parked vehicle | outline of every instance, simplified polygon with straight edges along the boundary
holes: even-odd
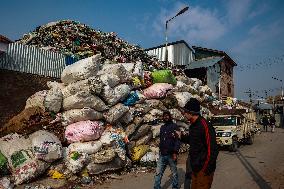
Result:
[[[221,146],[228,146],[230,151],[235,152],[240,144],[240,143],[253,144],[254,140],[254,135],[256,131],[255,128],[256,123],[251,119],[250,118],[248,114],[245,113],[243,114],[213,115],[210,120],[210,122],[215,129],[216,133],[216,136],[217,144]]]

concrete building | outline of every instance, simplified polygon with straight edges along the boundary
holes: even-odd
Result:
[[[168,44],[168,61],[176,65],[181,65],[185,66],[185,74],[189,77],[193,78],[197,78],[201,80],[211,88],[213,92],[220,96],[220,98],[234,97],[234,93],[233,68],[237,65],[225,52],[217,50],[194,46],[189,46],[184,40],[173,42]],[[165,61],[166,51],[166,44],[154,47],[144,50],[150,55],[154,55],[161,61]]]

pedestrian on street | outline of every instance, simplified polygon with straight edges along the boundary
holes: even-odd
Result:
[[[167,166],[168,164],[172,173],[172,188],[174,189],[178,189],[179,187],[178,179],[177,166],[177,157],[180,145],[180,142],[176,133],[177,130],[178,132],[178,127],[174,122],[173,124],[172,118],[170,112],[166,111],[163,115],[163,119],[165,123],[165,124],[161,126],[160,133],[160,143],[159,148],[160,152],[159,159],[157,163],[156,174],[154,180],[154,189],[161,189],[161,181],[165,170]]]
[[[180,137],[181,141],[189,144],[190,146],[189,153],[189,157],[190,165],[192,173],[191,189],[210,189],[213,181],[213,178],[216,167],[216,162],[218,154],[218,148],[216,142],[216,134],[214,128],[208,124],[206,120],[200,114],[200,103],[196,98],[191,98],[186,104],[184,108],[181,110],[184,115],[190,123],[189,132],[187,136],[180,132],[177,132],[178,136]]]
[[[265,115],[262,119],[263,129],[266,133],[267,131],[267,127],[269,123],[267,115]]]
[[[275,125],[276,121],[274,117],[275,116],[271,116],[270,121],[271,132],[275,132]]]

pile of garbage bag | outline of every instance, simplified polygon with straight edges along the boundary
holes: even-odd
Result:
[[[33,31],[24,35],[21,39],[17,40],[17,42],[27,45],[31,45],[43,49],[61,53],[70,57],[77,61],[94,55],[100,53],[107,60],[110,62],[128,63],[140,61],[145,63],[144,66],[144,70],[160,69],[164,68],[169,64],[171,70],[173,70],[175,74],[182,74],[181,66],[177,66],[165,62],[161,62],[153,56],[149,56],[144,50],[137,45],[132,45],[118,37],[116,33],[112,32],[108,33],[96,30],[88,26],[77,21],[69,20],[62,20],[60,21],[52,22],[38,27]]]
[[[25,109],[18,115],[13,118],[1,129],[0,150],[0,170],[4,177],[10,174],[11,181],[16,185],[31,181],[40,175],[47,173],[51,178],[68,179],[84,171],[90,175],[96,175],[129,167],[138,162],[144,163],[155,162],[158,157],[159,132],[163,122],[162,118],[163,112],[169,110],[175,122],[183,129],[188,129],[188,123],[179,110],[192,97],[197,97],[203,102],[209,102],[212,92],[207,86],[203,86],[200,80],[188,78],[184,76],[175,77],[170,70],[161,70],[144,73],[142,62],[132,63],[110,63],[105,61],[101,54],[96,54],[66,67],[61,76],[62,83],[54,82],[47,83],[50,89],[37,92],[27,100]],[[59,131],[55,132],[55,126]]]

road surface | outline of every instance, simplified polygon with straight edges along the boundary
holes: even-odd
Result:
[[[217,162],[217,167],[214,178],[212,189],[223,189],[221,188],[231,189],[284,189],[284,129],[277,128],[275,133],[264,132],[256,136],[253,145],[241,145],[237,152],[229,152],[225,150],[220,151]],[[131,189],[135,188],[140,189],[148,189],[153,188],[153,183],[154,173],[143,173],[131,173],[119,177],[119,179],[114,179],[106,181],[103,185],[96,186],[97,189]],[[184,154],[179,157],[178,166],[178,170],[180,177],[181,188],[184,188],[183,181],[184,183],[184,174],[185,170],[186,154]],[[171,188],[170,173],[169,169],[167,169],[162,181],[162,188],[165,189]]]

